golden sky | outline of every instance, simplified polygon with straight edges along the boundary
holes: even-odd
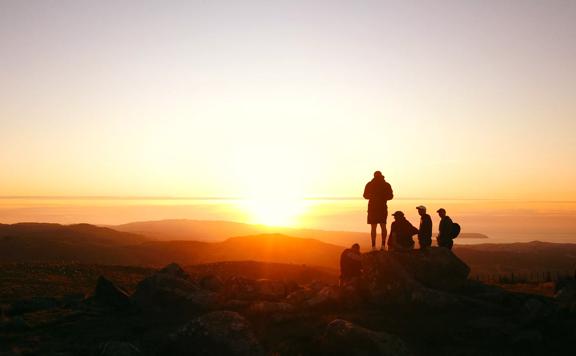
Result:
[[[382,170],[399,197],[576,200],[576,21],[576,2],[570,1],[274,1],[5,1],[0,2],[0,196],[174,196],[197,197],[358,197],[375,169]]]

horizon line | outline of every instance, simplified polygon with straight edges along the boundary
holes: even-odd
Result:
[[[252,200],[260,198],[233,196],[229,197],[215,196],[208,196],[204,197],[200,196],[120,196],[108,195],[80,195],[76,196],[56,195],[32,195],[14,196],[7,195],[0,196],[0,200],[79,200],[182,200],[205,201]],[[409,200],[446,201],[450,200],[455,201],[516,201],[542,203],[576,203],[576,200],[525,200],[517,198],[436,198],[414,197],[399,197],[391,200]],[[342,197],[303,197],[302,200],[315,201],[341,201],[367,200],[361,197],[340,196]]]

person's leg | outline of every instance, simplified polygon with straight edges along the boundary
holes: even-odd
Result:
[[[446,247],[450,250],[452,249],[453,245],[453,240],[451,239],[450,238],[447,242]]]
[[[371,238],[372,248],[374,249],[376,245],[377,226],[377,225],[378,224],[371,224]]]
[[[380,223],[382,238],[382,242],[381,249],[384,250],[386,245],[387,231],[386,227],[386,223]]]

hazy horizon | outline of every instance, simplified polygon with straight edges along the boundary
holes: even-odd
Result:
[[[570,240],[576,233],[576,166],[572,163],[576,154],[576,1],[511,0],[506,2],[397,0],[330,1],[130,0],[119,2],[83,1],[4,1],[0,2],[0,197],[0,221],[88,222],[102,224],[173,218],[209,219],[366,232],[365,202],[358,198],[375,170],[381,170],[398,197],[390,203],[390,210],[404,210],[416,224],[414,205],[430,205],[432,214],[441,203],[466,231],[480,232],[499,239],[520,239],[532,234],[542,240]]]
[[[0,200],[0,223],[35,222],[50,222],[67,224],[78,223],[88,223],[100,225],[117,225],[131,222],[176,219],[233,221],[242,223],[341,231],[369,232],[366,222],[366,200],[353,198],[341,199],[311,199],[290,209],[270,214],[263,201],[256,204],[248,199],[229,200],[225,199],[200,200],[180,199],[110,199],[106,198],[86,199],[4,199]],[[449,200],[401,199],[389,201],[389,211],[402,210],[413,224],[417,225],[419,220],[415,206],[422,204],[426,205],[437,229],[438,218],[435,209],[445,207],[451,217],[462,225],[463,232],[480,233],[487,235],[490,239],[462,239],[457,242],[462,244],[492,242],[522,242],[536,240],[552,242],[576,242],[576,202],[535,202],[511,200],[487,200],[469,199]],[[274,218],[284,218],[274,224]],[[389,216],[388,225],[393,220]]]

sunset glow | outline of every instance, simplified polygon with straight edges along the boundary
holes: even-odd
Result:
[[[43,2],[3,1],[0,5],[0,166],[0,196],[232,198],[244,199],[245,220],[267,224],[297,224],[308,210],[304,198],[358,198],[374,170],[381,170],[391,183],[398,199],[505,199],[535,201],[576,201],[576,166],[576,78],[575,5],[568,1],[463,2],[451,0],[410,3],[399,1],[255,1],[143,1],[99,2],[97,6],[83,6],[74,1]]]

